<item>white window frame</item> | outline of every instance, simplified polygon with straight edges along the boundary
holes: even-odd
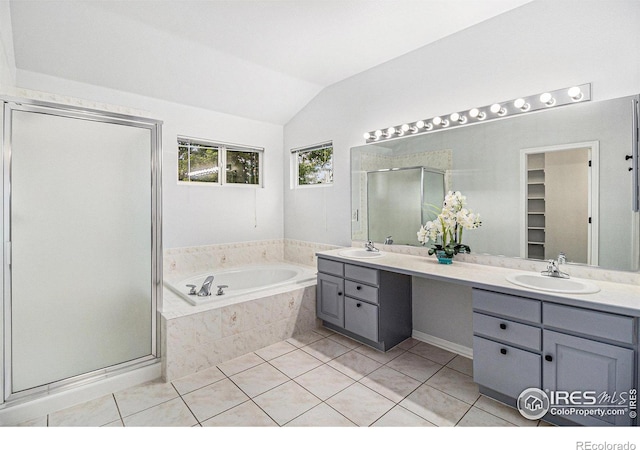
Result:
[[[218,148],[218,182],[207,182],[184,180],[177,180],[179,185],[198,186],[235,186],[259,188],[264,188],[264,148],[239,144],[236,144],[178,135],[176,142],[179,149],[181,142],[186,142],[192,145],[213,146]],[[259,182],[255,184],[235,183],[227,181],[227,151],[249,152],[258,154],[258,178]]]
[[[291,189],[302,189],[324,187],[329,187],[333,186],[334,160],[334,147],[332,141],[326,141],[324,142],[307,146],[291,149],[291,157],[290,161],[291,169]],[[331,157],[331,180],[332,181],[312,184],[299,184],[299,169],[298,158],[299,154],[323,149],[325,148],[331,148],[332,152]]]

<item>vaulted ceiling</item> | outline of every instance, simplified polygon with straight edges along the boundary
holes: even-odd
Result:
[[[325,87],[524,4],[529,0],[152,0],[10,0],[10,6],[16,68],[213,110],[238,116],[278,124],[285,124]]]

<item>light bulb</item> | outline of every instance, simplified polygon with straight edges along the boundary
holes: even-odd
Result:
[[[425,124],[426,125],[424,120],[419,120],[416,124],[417,128],[420,129],[425,128]]]
[[[387,133],[388,137],[389,137],[393,136],[396,132],[396,129],[394,127],[390,127],[387,129]]]
[[[506,109],[501,106],[501,105],[496,103],[491,106],[490,109],[491,112],[498,115],[503,116],[506,114]]]
[[[452,113],[450,116],[451,121],[461,123],[459,124],[463,124],[466,123],[467,119],[466,116],[464,116],[456,112],[457,113]]]
[[[530,104],[526,103],[526,101],[522,98],[520,98],[514,101],[514,106],[518,109],[522,110],[523,111],[528,111],[530,108]]]
[[[449,121],[447,119],[443,119],[439,116],[432,119],[433,125],[439,126],[446,127],[449,125]]]
[[[372,138],[371,134],[368,132],[367,132],[363,134],[363,138],[366,140],[368,140]]]
[[[374,134],[376,138],[380,138],[383,134],[382,130],[378,129],[379,130],[376,130]]]
[[[579,101],[583,99],[583,94],[581,91],[580,87],[574,86],[569,89],[568,92],[569,98],[570,96],[573,101]]]
[[[410,128],[408,124],[403,124],[401,127],[401,131],[405,132],[409,131]]]
[[[483,112],[481,112],[478,108],[474,108],[469,111],[469,113],[470,117],[475,118],[479,120],[483,120],[486,118],[486,114]]]
[[[555,100],[551,94],[549,93],[544,93],[540,95],[540,101],[547,106],[552,106],[555,104]]]

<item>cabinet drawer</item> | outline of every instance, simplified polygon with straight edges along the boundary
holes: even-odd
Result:
[[[480,311],[536,323],[540,323],[541,319],[541,302],[537,300],[529,299],[503,294],[488,291],[473,289],[473,309]]]
[[[473,330],[474,334],[478,334],[497,339],[503,342],[515,345],[537,351],[541,350],[542,329],[536,327],[522,324],[478,313],[473,313]]]
[[[589,310],[581,308],[559,305],[545,302],[543,309],[543,318],[545,325],[596,337],[632,344],[634,343],[634,333],[633,318],[620,315]]]
[[[325,273],[342,277],[343,275],[343,268],[344,264],[340,262],[319,258],[318,257],[317,263],[318,271]]]
[[[474,335],[473,346],[473,376],[476,383],[512,398],[516,398],[526,389],[532,387],[541,388],[541,356],[536,354],[491,341]]]
[[[373,287],[368,285],[347,280],[345,280],[345,291],[346,295],[352,297],[363,300],[373,303],[378,304],[378,287]]]
[[[377,286],[379,283],[379,277],[378,270],[374,269],[357,266],[346,264],[344,268],[345,273],[344,276],[352,280],[361,282]]]
[[[350,298],[345,298],[345,329],[372,341],[378,342],[378,306]]]

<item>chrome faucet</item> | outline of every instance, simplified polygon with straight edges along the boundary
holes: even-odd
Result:
[[[393,240],[392,238],[391,240],[392,236],[387,236],[384,242],[384,245],[391,245],[393,244]]]
[[[197,296],[207,296],[211,295],[211,288],[214,278],[214,276],[208,276],[205,280],[201,288],[197,294]]]
[[[545,276],[560,278],[569,278],[569,274],[566,273],[560,270],[560,266],[563,264],[566,264],[566,256],[562,251],[559,255],[557,260],[550,259],[548,262],[546,271],[542,271],[541,274]]]
[[[218,290],[216,295],[219,296],[223,295],[225,294],[224,289],[229,287],[227,286],[229,285],[218,285]]]
[[[380,251],[374,245],[372,241],[368,241],[365,245],[366,252],[367,251],[376,252]]]

